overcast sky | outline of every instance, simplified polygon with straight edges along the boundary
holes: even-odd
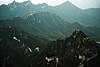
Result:
[[[100,7],[100,0],[69,0],[69,1],[80,8],[86,9],[89,8],[93,8]],[[33,4],[46,3],[49,5],[53,6],[58,5],[67,1],[68,0],[31,0],[31,1]],[[0,0],[0,5],[3,4],[8,4],[14,1],[14,0]],[[26,1],[28,0],[15,0],[17,2],[21,2]]]

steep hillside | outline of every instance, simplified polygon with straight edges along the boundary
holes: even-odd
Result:
[[[38,12],[40,13],[36,13],[32,15],[30,15],[25,19],[23,19],[20,17],[19,16],[11,19],[4,20],[0,20],[0,25],[3,26],[7,26],[5,27],[9,26],[16,27],[16,28],[21,30],[24,31],[29,31],[27,32],[34,33],[36,35],[38,35],[42,37],[51,38],[49,39],[53,38],[51,39],[56,39],[58,37],[62,36],[63,37],[64,36],[62,32],[59,32],[66,28],[63,26],[65,25],[69,22],[67,22],[63,20],[59,17],[54,14],[52,14],[48,12]]]
[[[40,53],[39,54],[37,57],[38,58],[44,58],[44,60],[36,59],[34,58],[32,63],[33,63],[34,66],[34,60],[39,61],[38,66],[40,67],[44,66],[53,67],[57,66],[60,67],[67,67],[65,66],[70,67],[95,67],[93,66],[99,67],[100,63],[99,65],[100,61],[100,51],[99,47],[98,47],[96,42],[90,37],[85,35],[84,32],[79,29],[76,29],[72,34],[70,37],[66,37],[65,39],[63,38],[58,39],[49,43],[48,45],[47,43],[47,47],[45,47],[43,51]],[[94,62],[95,60],[95,64]]]
[[[42,47],[43,49],[45,45],[48,41],[49,40],[42,39],[38,37],[22,31],[19,31],[14,28],[10,27],[10,26],[6,28],[1,26],[0,27],[0,67],[13,67],[17,66],[18,67],[26,65],[25,66],[30,62],[28,61],[32,59],[31,58],[36,56],[38,52],[42,50]]]
[[[30,16],[26,19],[29,23],[33,25],[39,30],[43,33],[44,36],[48,36],[49,38],[53,38],[53,39],[57,38],[61,36],[63,37],[64,36],[64,32],[60,32],[62,31],[66,28],[65,25],[69,23],[63,20],[59,17],[54,14],[52,14],[48,12],[39,12],[41,13],[36,13]],[[42,34],[36,33],[40,35]]]
[[[55,14],[54,14],[47,12],[38,12],[27,16],[27,18],[23,19],[22,18],[18,16],[14,18],[10,19],[0,20],[0,26],[4,26],[7,27],[9,26],[14,27],[20,30],[29,32],[30,33],[37,35],[40,37],[50,39],[56,39],[61,37],[70,36],[71,34],[74,30],[74,29],[79,28],[83,30],[86,34],[92,36],[94,38],[96,39],[94,40],[100,41],[99,37],[98,37],[100,33],[100,32],[99,28],[93,27],[85,27],[76,22],[74,23],[69,23],[66,21],[65,21],[59,17]],[[66,33],[67,32],[69,33]]]

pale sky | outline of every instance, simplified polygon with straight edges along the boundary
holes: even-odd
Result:
[[[78,7],[84,9],[91,8],[95,8],[100,7],[100,0],[69,0],[69,1]],[[49,5],[54,6],[61,4],[67,1],[68,0],[31,0],[31,1],[33,4],[46,3]],[[8,4],[14,1],[14,0],[0,0],[0,5],[3,4]],[[21,2],[26,1],[28,0],[15,0],[17,2]]]

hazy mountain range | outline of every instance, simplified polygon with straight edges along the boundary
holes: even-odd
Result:
[[[32,4],[31,1],[26,1],[22,3],[18,3],[14,1],[13,2],[7,5],[1,5],[0,8],[0,19],[7,19],[17,16],[21,16],[21,17],[25,16],[24,17],[31,13],[31,14],[38,11],[47,12],[47,11],[51,13],[54,13],[63,19],[71,23],[76,22],[77,22],[86,26],[96,26],[99,22],[100,24],[100,8],[96,8],[84,9],[84,10],[79,8],[70,2],[68,1],[60,5],[56,6],[49,6],[45,3],[36,5]]]
[[[71,33],[77,28],[80,28],[81,29],[87,34],[91,36],[96,40],[99,40],[100,37],[97,36],[100,36],[100,33],[99,28],[93,27],[85,27],[76,22],[77,23],[69,23],[66,21],[65,21],[59,17],[55,14],[52,14],[48,12],[39,12],[37,13],[36,13],[27,17],[28,18],[23,19],[20,17],[19,16],[11,19],[1,20],[0,21],[0,26],[8,27],[9,26],[14,27],[20,30],[29,32],[30,33],[37,35],[40,37],[46,38],[51,40],[52,39],[56,39],[62,37],[68,36],[72,34]],[[67,32],[69,33],[66,33]]]
[[[0,61],[0,67],[67,67],[92,67],[96,66],[96,67],[100,66],[100,43],[97,41],[100,41],[100,8],[98,8],[84,9],[84,10],[77,7],[73,4],[68,1],[60,5],[56,6],[49,6],[45,3],[36,5],[32,4],[30,0],[29,0],[22,3],[18,3],[15,1],[7,5],[1,5],[0,8]]]
[[[0,8],[0,19],[1,17],[0,23],[1,21],[0,25],[6,26],[10,26],[10,25],[17,28],[21,30],[27,31],[31,33],[36,33],[36,35],[37,35],[51,39],[55,39],[57,38],[71,35],[72,31],[77,28],[81,28],[85,30],[82,30],[87,33],[85,34],[89,34],[89,35],[94,37],[98,40],[100,36],[99,33],[100,31],[99,30],[100,26],[99,28],[100,22],[100,10],[99,8],[95,9],[97,8],[86,9],[84,10],[77,7],[73,4],[68,1],[60,5],[56,6],[49,6],[45,3],[36,5],[32,4],[31,1],[26,1],[22,3],[18,3],[14,1],[13,2],[7,5],[1,5]],[[76,27],[75,24],[78,24]],[[86,28],[83,28],[81,27],[85,27]],[[20,16],[19,17],[19,18],[16,17]],[[76,23],[73,22],[78,22]],[[70,25],[75,25],[73,26]],[[88,28],[89,30],[86,29]],[[68,32],[67,34],[65,33]],[[24,24],[24,28],[23,26]],[[42,32],[42,36],[41,34]],[[97,30],[94,30],[95,29]]]

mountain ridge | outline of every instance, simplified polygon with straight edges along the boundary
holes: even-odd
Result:
[[[4,27],[0,26],[0,61],[1,59],[0,64],[0,66],[3,67],[9,67],[13,66],[12,67],[16,66],[21,67],[21,65],[23,66],[28,64],[23,64],[25,63],[29,63],[29,62],[33,56],[34,58],[38,53],[38,52],[42,50],[49,41],[49,40],[41,38],[38,37],[29,33],[22,31],[18,30],[15,28],[10,26],[8,27]],[[38,50],[36,49],[37,47],[38,49]]]
[[[49,38],[50,39],[54,39],[67,36],[71,35],[72,31],[77,28],[80,28],[81,29],[87,34],[94,37],[98,42],[99,40],[99,36],[98,38],[99,34],[99,28],[93,27],[85,27],[80,24],[76,22],[74,23],[70,23],[66,21],[65,21],[55,14],[53,14],[49,12],[36,12],[38,13],[33,13],[33,14],[28,16],[27,18],[23,19],[22,18],[18,16],[19,17],[15,17],[15,19],[1,20],[0,21],[0,26],[6,26],[6,27],[8,26],[15,27],[20,30],[26,31],[30,33],[35,34],[41,37]],[[65,33],[68,32],[67,34]],[[98,30],[98,34],[97,32]]]
[[[34,60],[38,61],[37,64],[38,62],[37,66],[42,67],[42,66],[46,66],[51,67],[49,66],[55,67],[57,64],[58,66],[63,67],[67,67],[65,66],[72,67],[78,67],[76,66],[83,67],[92,67],[96,66],[98,67],[100,64],[99,65],[100,59],[99,61],[100,51],[98,50],[99,48],[97,47],[97,43],[90,37],[85,35],[84,32],[77,28],[72,34],[71,36],[65,38],[61,38],[51,42],[47,44],[47,45],[43,50],[37,57],[38,58],[39,58],[39,59],[34,58],[33,57],[32,65],[35,66],[33,65],[37,62],[34,62]],[[57,57],[59,60],[59,61],[56,65],[56,62],[57,61],[53,60],[53,56],[54,57],[56,56],[55,60]],[[39,60],[41,59],[40,58],[44,58],[45,59]],[[94,61],[96,62],[98,63],[94,63]],[[98,61],[97,59],[98,57]],[[50,62],[49,60],[50,58]],[[41,54],[41,57],[40,56]]]
[[[100,29],[99,24],[100,12],[99,14],[100,9],[90,9],[84,10],[79,8],[73,4],[69,2],[66,2],[60,5],[56,6],[50,6],[46,4],[45,3],[36,5],[32,4],[30,0],[29,0],[22,3],[18,3],[14,1],[8,5],[1,5],[0,8],[0,61],[0,67],[67,67],[93,67],[97,66],[96,67],[100,66]]]
[[[60,17],[64,20],[65,20],[71,23],[74,22],[78,22],[83,25],[86,26],[95,26],[99,27],[96,25],[100,22],[99,20],[100,16],[98,15],[100,15],[99,11],[100,13],[100,8],[96,9],[91,9],[93,8],[86,10],[88,9],[84,9],[84,10],[79,8],[73,4],[69,2],[66,2],[57,6],[50,6],[44,3],[42,4],[35,5],[31,3],[27,5],[26,4],[30,2],[26,1],[22,3],[17,3],[20,5],[9,7],[7,6],[9,5],[1,6],[0,7],[0,12],[1,16],[0,14],[0,19],[6,19],[14,17],[19,15],[20,16],[22,17],[25,16],[27,17],[28,13],[32,14],[34,11],[37,12],[47,12],[54,13]]]

